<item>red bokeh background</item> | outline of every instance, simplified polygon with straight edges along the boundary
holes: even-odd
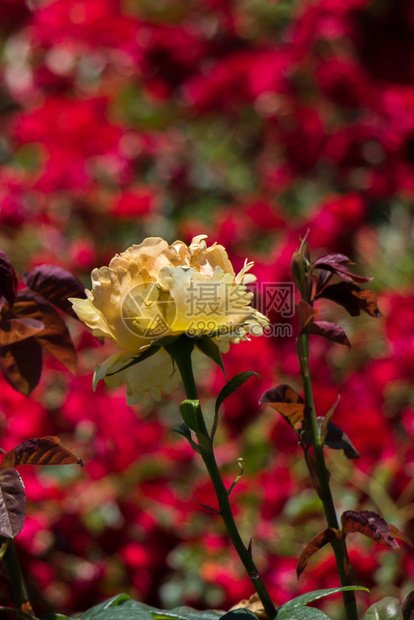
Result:
[[[312,369],[318,414],[325,414],[343,390],[334,420],[349,436],[362,456],[357,462],[347,461],[341,452],[327,452],[337,509],[373,509],[413,537],[414,403],[412,372],[414,357],[414,219],[414,5],[408,0],[317,0],[300,2],[260,0],[60,0],[48,1],[0,0],[1,73],[0,102],[0,244],[20,274],[41,263],[60,265],[77,274],[89,288],[91,268],[107,264],[113,255],[151,235],[187,241],[201,233],[224,245],[237,269],[247,257],[254,260],[259,283],[290,282],[290,257],[307,229],[313,256],[329,251],[348,253],[359,272],[375,278],[370,286],[378,293],[382,319],[353,318],[327,303],[328,315],[346,328],[353,351],[313,338]],[[58,435],[83,458],[86,468],[21,468],[29,501],[26,524],[16,543],[38,613],[80,611],[122,590],[147,603],[169,607],[180,604],[225,609],[252,593],[217,517],[196,503],[212,504],[212,489],[198,460],[183,439],[171,433],[182,394],[128,408],[122,390],[92,389],[92,368],[110,353],[73,320],[69,325],[79,352],[79,376],[72,377],[57,363],[47,357],[41,383],[27,400],[2,380],[0,396],[0,445],[5,451],[31,436]],[[307,541],[325,526],[294,436],[284,421],[257,404],[263,391],[283,381],[299,387],[294,345],[298,325],[292,320],[292,337],[264,337],[234,346],[224,359],[228,377],[245,369],[260,372],[261,380],[251,380],[224,404],[217,455],[228,483],[237,475],[236,458],[245,458],[245,475],[232,496],[243,538],[254,536],[254,554],[277,605],[308,590],[339,584],[329,549],[311,560],[299,583],[295,575],[296,560]],[[385,594],[400,597],[414,587],[414,560],[411,550],[391,551],[354,535],[349,544],[358,582],[372,591],[358,596],[362,609]],[[224,379],[208,362],[198,362],[198,378],[207,410]],[[340,618],[336,603],[325,602],[325,608]]]

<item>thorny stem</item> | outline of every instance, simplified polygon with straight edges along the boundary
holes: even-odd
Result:
[[[219,513],[226,527],[233,545],[262,603],[269,620],[273,620],[277,613],[274,605],[253,560],[250,550],[245,546],[235,523],[229,500],[229,494],[223,482],[214,454],[213,443],[210,437],[202,414],[199,417],[199,429],[196,434],[199,442],[201,456],[204,462],[215,490],[219,508]],[[199,400],[192,367],[191,354],[193,343],[188,343],[185,337],[181,341],[165,347],[175,361],[180,372],[188,400]]]
[[[20,566],[13,540],[10,540],[3,558],[5,572],[10,585],[14,604],[17,610],[27,612],[25,613],[33,614],[33,610],[30,601],[26,586]]]
[[[339,529],[337,518],[329,483],[329,473],[326,467],[323,451],[323,445],[318,427],[312,389],[309,360],[308,334],[301,334],[299,340],[298,354],[305,397],[306,409],[306,417],[308,424],[308,430],[312,440],[318,483],[318,491],[323,507],[327,523],[330,528]],[[353,576],[348,557],[345,541],[341,539],[336,539],[331,542],[334,553],[341,585],[346,586],[353,585]],[[346,616],[347,620],[358,620],[358,616],[354,591],[344,591],[343,597]]]

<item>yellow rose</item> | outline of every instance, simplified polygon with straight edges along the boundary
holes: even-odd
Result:
[[[160,238],[147,238],[139,245],[134,245],[112,259],[109,266],[92,270],[92,291],[86,290],[87,299],[71,299],[75,313],[92,331],[93,335],[110,339],[122,352],[112,356],[95,369],[94,386],[101,379],[114,388],[125,383],[129,405],[138,402],[146,390],[153,399],[160,399],[162,391],[170,393],[178,387],[180,376],[169,354],[160,346],[154,355],[146,358],[145,353],[151,345],[166,337],[175,337],[184,334],[197,338],[210,336],[222,351],[227,351],[230,343],[248,339],[249,335],[260,335],[268,324],[267,318],[249,305],[253,294],[245,289],[247,284],[256,280],[249,272],[254,263],[246,263],[237,276],[224,248],[217,244],[207,247],[205,234],[194,238],[189,246],[178,240],[171,245]],[[128,364],[139,360],[139,366]]]

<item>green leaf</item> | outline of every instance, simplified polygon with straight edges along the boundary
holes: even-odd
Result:
[[[108,373],[107,376],[111,376],[116,374],[131,367],[132,366],[137,364],[147,359],[155,354],[159,349],[159,345],[152,345],[141,354],[133,357],[131,361],[127,364],[121,368],[112,373]],[[95,384],[95,378],[94,381]]]
[[[191,435],[191,431],[187,424],[184,421],[180,426],[172,428],[172,431],[178,433],[183,436],[188,440],[190,441],[192,439]]]
[[[151,345],[155,345],[158,347],[165,347],[169,345],[174,343],[181,336],[177,335],[168,335],[170,336],[165,336],[151,341]]]
[[[131,600],[126,594],[121,594],[100,604],[95,606],[81,615],[81,620],[153,620],[148,610],[142,608],[141,604]]]
[[[195,339],[195,343],[198,349],[207,356],[215,362],[221,369],[223,373],[226,380],[227,379],[224,367],[220,350],[216,343],[209,337],[205,336],[206,337]]]
[[[289,609],[282,611],[281,608],[277,615],[277,620],[331,620],[330,617],[320,610],[300,605],[300,606]]]
[[[223,616],[223,611],[213,610],[207,610],[199,611],[189,607],[185,606],[180,606],[171,610],[171,612],[166,613],[172,613],[181,618],[185,618],[185,620],[217,620]]]
[[[73,618],[57,613],[49,613],[43,616],[42,616],[41,620],[74,620]]]
[[[171,431],[176,432],[185,437],[188,441],[193,450],[199,454],[201,453],[199,445],[192,439],[191,431],[187,424],[184,421],[179,427],[175,427],[171,429],[173,430]]]
[[[132,600],[125,594],[121,594],[105,602],[95,606],[82,614],[81,620],[176,620],[218,620],[223,614],[223,612],[215,611],[205,611],[199,612],[193,609],[186,607],[180,607],[167,611],[158,609]]]
[[[385,597],[369,607],[364,616],[364,620],[403,620],[403,615],[401,605],[398,599],[393,597]]]
[[[244,371],[232,377],[220,392],[216,401],[215,410],[216,416],[220,406],[226,398],[234,392],[246,381],[251,377],[255,375],[260,378],[260,376],[258,373],[251,371]]]
[[[235,609],[228,612],[223,615],[220,620],[251,620],[252,617],[257,620],[257,616],[253,612],[248,609],[244,608],[238,608],[240,609]]]
[[[199,420],[199,415],[202,415],[200,411],[200,404],[199,400],[189,400],[187,399],[182,402],[180,406],[180,411],[182,415],[184,421],[189,428],[197,433],[200,429]]]
[[[99,604],[84,612],[81,617],[81,620],[99,620],[100,618],[104,619],[117,618],[124,620],[132,620],[134,616],[134,611],[131,611],[130,603],[134,603],[127,594],[123,593],[115,596]]]
[[[288,609],[292,609],[296,607],[305,606],[309,603],[332,594],[339,593],[345,591],[360,590],[370,592],[367,588],[360,586],[344,586],[346,587],[341,587],[326,589],[316,590],[299,596],[289,601],[279,608],[278,613],[278,619],[281,612]]]
[[[171,612],[163,611],[158,612],[154,611],[150,611],[151,614],[154,619],[155,620],[185,620],[184,616],[179,616]]]
[[[217,429],[218,421],[218,414],[219,408],[223,401],[244,383],[248,379],[252,376],[257,375],[260,379],[260,375],[258,373],[251,371],[246,371],[238,374],[231,378],[223,388],[220,392],[216,401],[215,408],[215,412],[212,426],[210,434],[212,442],[213,440]]]

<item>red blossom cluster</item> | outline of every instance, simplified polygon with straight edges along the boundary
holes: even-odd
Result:
[[[218,458],[229,486],[237,475],[236,458],[243,455],[246,473],[231,496],[244,538],[253,537],[253,552],[277,605],[305,591],[338,585],[332,553],[322,550],[298,583],[294,567],[304,545],[321,527],[322,518],[295,436],[282,419],[257,404],[263,391],[289,377],[300,388],[294,342],[300,326],[266,295],[264,285],[291,283],[290,260],[306,230],[314,258],[324,252],[346,252],[373,280],[383,316],[375,324],[362,316],[352,320],[326,299],[316,303],[347,328],[353,351],[311,336],[311,366],[317,411],[323,416],[342,393],[334,418],[362,456],[352,463],[336,451],[328,456],[338,508],[380,509],[412,537],[413,468],[414,398],[411,369],[414,361],[414,257],[412,247],[414,184],[414,8],[411,0],[316,0],[296,3],[261,0],[143,0],[139,2],[108,0],[1,1],[0,122],[0,245],[20,275],[42,263],[58,265],[78,275],[89,289],[89,271],[147,235],[186,240],[203,233],[226,247],[237,271],[246,257],[255,260],[256,303],[283,331],[234,346],[224,359],[228,378],[246,369],[260,373],[225,401],[219,434]],[[128,408],[122,390],[92,389],[91,371],[109,352],[72,319],[69,325],[80,356],[78,376],[72,378],[56,360],[47,357],[40,385],[27,400],[2,380],[0,399],[0,447],[6,451],[32,436],[60,435],[81,456],[86,468],[22,469],[29,504],[25,527],[16,542],[38,612],[54,609],[72,614],[125,589],[141,601],[169,607],[180,604],[226,608],[251,594],[249,584],[231,551],[218,517],[199,504],[214,504],[212,488],[199,462],[184,440],[170,431],[179,421],[177,393],[156,407],[150,401]],[[413,552],[403,550],[381,572],[388,551],[373,553],[371,541],[351,545],[351,558],[359,584],[371,588],[371,595],[357,595],[363,604],[414,586]],[[203,398],[211,401],[225,383],[221,373],[202,363],[198,375]]]

